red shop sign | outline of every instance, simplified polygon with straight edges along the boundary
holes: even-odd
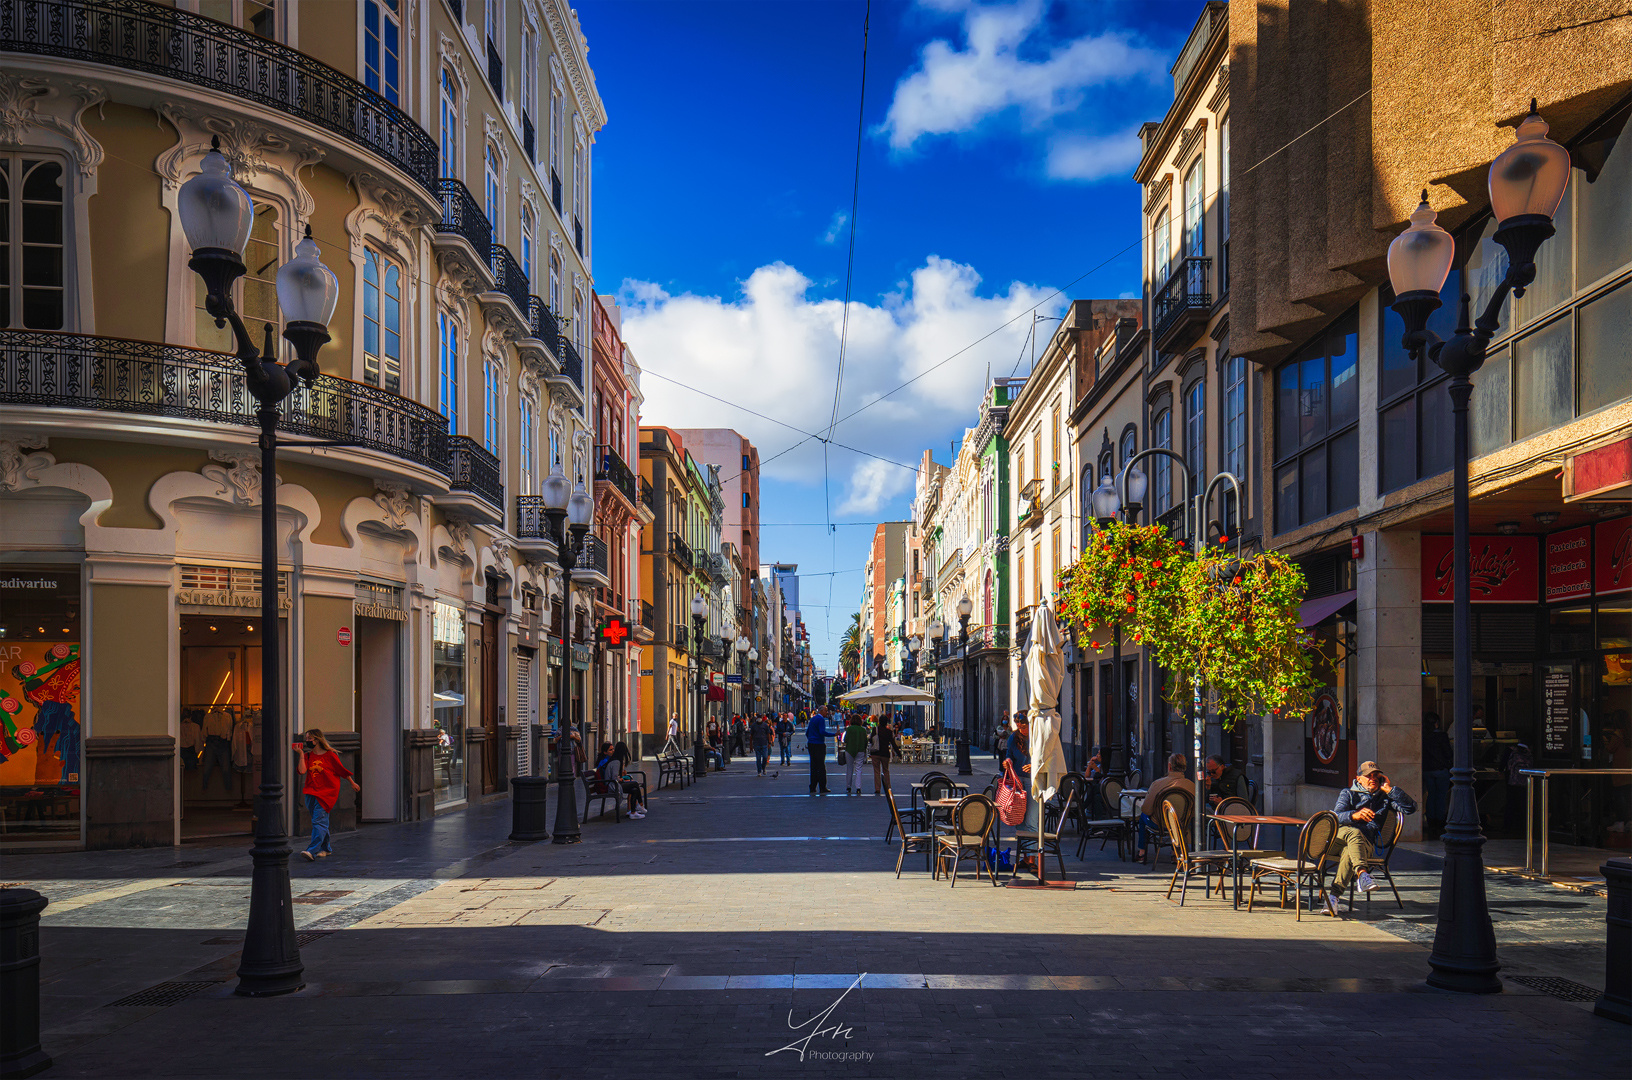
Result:
[[[1538,600],[1539,587],[1538,542],[1535,536],[1470,536],[1471,572],[1471,603],[1534,603]],[[1422,535],[1421,540],[1421,597],[1424,602],[1448,602],[1454,600],[1454,568],[1453,537],[1446,535]]]
[[[1545,602],[1552,602],[1592,596],[1591,526],[1580,527],[1552,534],[1544,538],[1545,578]]]
[[[1596,524],[1595,588],[1599,595],[1632,590],[1632,517],[1623,517]]]

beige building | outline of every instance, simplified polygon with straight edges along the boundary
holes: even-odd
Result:
[[[608,586],[604,560],[564,583],[532,497],[554,460],[573,481],[594,482],[583,408],[591,290],[590,144],[606,120],[575,15],[559,0],[452,3],[203,3],[107,8],[87,0],[46,0],[40,22],[8,18],[0,35],[0,101],[8,118],[0,199],[26,242],[10,246],[0,347],[0,625],[19,731],[0,766],[4,843],[102,847],[174,844],[187,837],[247,831],[260,745],[259,505],[269,488],[278,500],[287,740],[303,729],[322,728],[361,777],[362,796],[343,793],[334,822],[414,819],[505,792],[509,774],[537,769],[540,713],[586,714],[590,589]],[[196,174],[214,141],[255,204],[237,306],[252,326],[281,322],[273,279],[307,229],[340,285],[320,382],[287,405],[278,477],[261,477],[252,409],[228,333],[207,316],[177,212],[179,189]]]
[[[1558,768],[1606,765],[1630,737],[1632,609],[1625,572],[1632,423],[1632,141],[1624,137],[1632,101],[1632,16],[1624,4],[1460,3],[1437,6],[1431,54],[1421,54],[1420,10],[1392,3],[1345,11],[1315,5],[1230,4],[1228,99],[1238,128],[1231,163],[1231,351],[1256,367],[1259,469],[1248,500],[1261,517],[1262,542],[1296,557],[1311,583],[1305,612],[1327,657],[1327,688],[1314,715],[1263,723],[1264,793],[1275,812],[1325,809],[1360,760],[1372,759],[1424,804],[1406,835],[1445,818],[1422,764],[1424,714],[1450,719],[1456,692],[1471,698],[1476,718],[1476,788],[1488,832],[1521,836],[1523,814],[1501,772],[1521,745],[1536,765]],[[1505,253],[1495,245],[1486,185],[1489,162],[1510,143],[1532,99],[1573,162],[1569,186],[1525,297],[1508,301],[1472,397],[1472,552],[1485,568],[1474,603],[1472,687],[1451,684],[1451,416],[1444,373],[1404,351],[1383,260],[1423,190],[1458,246],[1432,329],[1448,336],[1461,292],[1471,293],[1477,314],[1505,271]],[[1554,784],[1553,840],[1608,847],[1624,833],[1626,788],[1587,777]]]

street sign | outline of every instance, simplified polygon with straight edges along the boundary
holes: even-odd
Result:
[[[342,646],[349,646],[352,642],[352,633],[350,628],[342,626],[337,630],[337,642]]]
[[[741,684],[743,681],[743,677],[739,674],[728,674],[725,681],[729,684]]]

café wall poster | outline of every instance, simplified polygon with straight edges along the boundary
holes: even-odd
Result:
[[[78,716],[80,703],[80,645],[76,642],[10,642],[0,645],[0,788],[78,785],[80,771],[81,729]]]
[[[1544,756],[1568,758],[1572,739],[1571,722],[1573,705],[1572,664],[1550,665],[1545,672],[1543,686],[1543,733],[1542,752]]]
[[[1591,556],[1592,526],[1582,526],[1544,537],[1545,583],[1545,601],[1552,602],[1592,596],[1592,576],[1593,564]]]
[[[1539,594],[1538,538],[1531,536],[1493,536],[1470,536],[1470,601],[1474,603],[1536,603]],[[1450,602],[1454,600],[1454,545],[1451,535],[1426,535],[1421,536],[1421,599],[1425,602]]]
[[[1597,523],[1595,539],[1595,590],[1600,595],[1622,592],[1632,590],[1632,517],[1622,517]]]
[[[1346,787],[1349,779],[1349,755],[1342,701],[1336,689],[1326,687],[1316,695],[1306,723],[1305,783],[1336,788]]]

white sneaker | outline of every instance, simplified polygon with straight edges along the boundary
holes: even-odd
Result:
[[[1359,873],[1357,880],[1358,887],[1362,893],[1368,893],[1377,888],[1379,884],[1368,872],[1363,871]]]
[[[646,813],[642,811],[636,811],[628,814],[629,818],[638,820],[646,817]]]
[[[1339,917],[1339,911],[1337,898],[1332,893],[1327,893],[1324,898],[1324,905],[1328,914],[1332,917]]]

